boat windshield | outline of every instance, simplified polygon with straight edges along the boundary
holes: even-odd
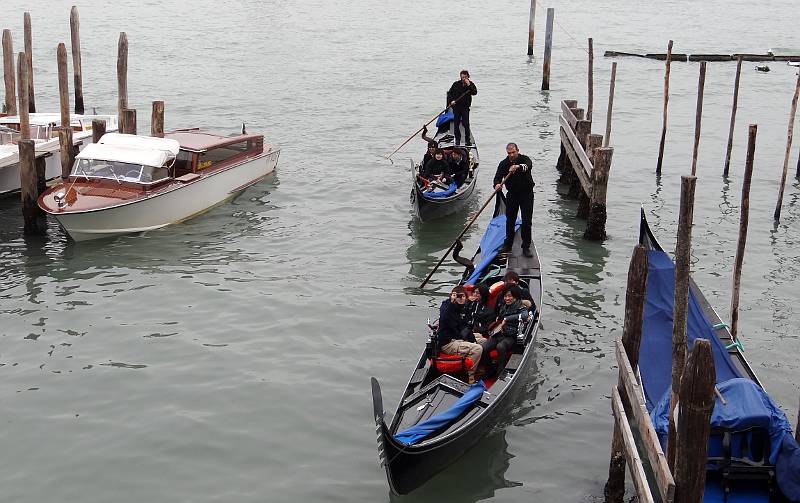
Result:
[[[169,177],[169,170],[165,167],[157,167],[114,161],[95,159],[77,159],[70,175],[79,177],[112,179],[118,182],[129,182],[145,184],[150,184],[160,181]]]

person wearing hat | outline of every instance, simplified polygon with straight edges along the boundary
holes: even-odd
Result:
[[[454,130],[455,144],[459,146],[461,137],[459,124],[463,125],[465,136],[465,145],[471,145],[471,135],[469,119],[469,113],[472,100],[472,96],[477,94],[477,89],[474,83],[470,79],[470,73],[466,70],[460,71],[460,80],[455,81],[447,93],[447,105],[452,108],[454,116]]]

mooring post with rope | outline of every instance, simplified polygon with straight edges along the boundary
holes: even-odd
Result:
[[[455,247],[460,240],[481,214],[502,188],[509,177],[513,175],[516,171],[508,173],[493,191],[489,198],[486,200],[478,211],[472,218],[450,246],[431,271],[419,286],[420,289],[424,288],[427,283],[446,258]]]

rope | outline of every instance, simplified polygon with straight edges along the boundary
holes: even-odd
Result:
[[[589,54],[588,48],[584,46],[568,32],[554,16],[553,20],[558,27],[575,43],[575,47],[584,51],[588,56]],[[536,7],[546,12],[547,6],[543,5],[537,0]]]

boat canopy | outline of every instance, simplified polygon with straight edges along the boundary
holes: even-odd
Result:
[[[107,133],[101,139],[99,143],[89,144],[78,154],[77,159],[90,159],[114,161],[126,163],[157,167],[163,166],[168,160],[175,157],[179,151],[179,145],[177,141],[169,139],[113,133]]]
[[[505,241],[506,231],[506,214],[500,214],[492,219],[483,236],[480,245],[481,259],[470,276],[464,283],[469,285],[478,284],[487,266],[492,263],[494,259],[498,254]],[[515,223],[515,232],[521,225],[521,220],[519,217]]]

